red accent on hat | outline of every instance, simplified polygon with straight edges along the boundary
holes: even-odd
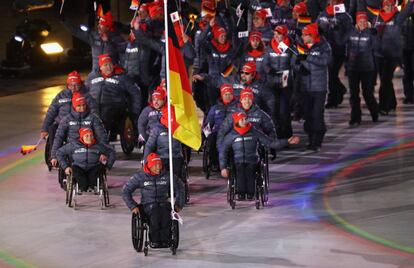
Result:
[[[278,6],[282,6],[284,4],[285,0],[276,0],[276,2]]]
[[[113,17],[110,11],[108,11],[108,12],[101,17],[100,17],[99,21],[99,25],[105,26],[111,28],[113,25]]]
[[[78,92],[74,92],[72,96],[72,105],[74,109],[78,106],[81,105],[86,104],[86,99],[83,95],[83,94],[77,91]]]
[[[266,19],[267,15],[267,11],[264,9],[260,9],[256,11],[255,10],[254,16],[259,17],[264,20]]]
[[[254,39],[260,39],[258,40],[262,41],[262,33],[258,31],[253,31],[249,33],[249,42]]]
[[[152,99],[156,99],[163,100],[166,98],[166,93],[164,89],[160,86],[158,86],[155,91],[151,94]]]
[[[306,25],[302,30],[302,34],[310,35],[314,38],[318,38],[319,36],[318,25],[319,24],[315,23],[317,22]]]
[[[226,29],[220,26],[216,25],[214,25],[212,29],[213,37],[216,39],[218,39],[221,35],[226,34],[227,34],[227,33]]]
[[[231,84],[223,84],[220,88],[220,92],[221,96],[222,96],[227,93],[229,93],[234,94],[234,90]]]
[[[79,131],[80,139],[83,140],[83,137],[87,134],[91,134],[93,135],[94,133],[92,129],[88,128],[80,128]]]
[[[368,20],[367,12],[361,11],[362,12],[357,12],[356,15],[356,22],[358,23],[359,20],[363,19]]]
[[[101,66],[108,62],[111,62],[112,64],[112,60],[109,54],[102,54],[98,56],[99,64],[99,66]]]
[[[274,30],[275,31],[284,36],[286,36],[288,32],[288,27],[285,25],[279,25],[275,27]]]
[[[251,88],[247,87],[241,91],[240,94],[240,100],[245,99],[243,98],[248,98],[252,100],[253,102],[254,98],[254,94]]]
[[[67,84],[71,83],[75,83],[80,84],[82,82],[80,74],[76,71],[72,71],[74,72],[69,73],[67,77]]]
[[[234,123],[238,123],[241,119],[246,118],[247,118],[247,115],[243,112],[236,112],[232,114],[233,121]]]
[[[202,0],[201,5],[202,8],[205,7],[211,10],[215,10],[216,9],[216,5],[214,0]]]
[[[251,73],[257,72],[256,71],[256,65],[255,61],[250,61],[246,63],[245,63],[242,68],[242,72]]]
[[[162,165],[162,163],[161,159],[159,155],[155,153],[151,153],[147,156],[146,161],[146,162],[144,166],[144,172],[149,173],[147,174],[156,175],[151,172],[150,168],[159,163],[160,164]]]
[[[149,10],[149,14],[151,18],[152,18],[163,15],[164,13],[164,8],[162,4],[163,3],[156,3],[158,4],[151,5],[148,10]]]
[[[297,4],[296,4],[293,9],[293,11],[297,13],[299,15],[303,15],[307,14],[307,7],[305,2],[301,2]]]
[[[386,4],[390,4],[394,6],[395,6],[395,0],[383,0],[382,5],[383,8]]]

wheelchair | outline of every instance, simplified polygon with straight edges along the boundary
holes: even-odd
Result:
[[[151,247],[149,236],[149,219],[144,210],[141,204],[138,206],[140,212],[137,214],[133,214],[132,217],[131,229],[132,235],[132,242],[134,249],[138,252],[143,252],[146,257],[148,254],[149,247]],[[176,252],[179,245],[179,224],[177,220],[171,219],[172,223],[171,224],[171,238],[168,244],[168,247],[163,248],[170,248],[172,255],[176,255]]]
[[[48,129],[49,133],[46,140],[44,156],[46,165],[47,165],[49,173],[50,172],[51,172],[53,168],[52,164],[51,163],[51,152],[54,139],[58,126],[59,125],[55,123]]]
[[[93,193],[99,196],[100,204],[102,209],[109,207],[110,203],[109,198],[109,193],[108,189],[106,171],[104,166],[102,166],[100,173],[97,179],[97,192]],[[73,207],[75,211],[77,207],[77,201],[79,190],[78,184],[77,183],[71,174],[66,176],[67,183],[66,198],[66,203],[69,207]]]
[[[268,203],[268,187],[269,183],[268,170],[266,176],[266,169],[268,166],[264,160],[260,159],[259,163],[257,165],[255,177],[255,195],[254,193],[255,201],[255,205],[256,209],[260,209],[260,207],[265,207]],[[236,197],[237,181],[235,171],[235,166],[233,162],[228,168],[229,173],[229,177],[227,181],[227,201],[232,209],[235,209],[236,205]]]
[[[134,149],[137,145],[138,136],[136,128],[130,115],[128,111],[123,111],[116,119],[120,124],[110,129],[106,129],[108,134],[108,141],[115,141],[118,134],[120,135],[120,144],[123,152],[127,155],[131,154]]]
[[[213,150],[214,146],[216,146],[215,142],[216,140],[213,136],[213,135],[217,135],[217,133],[213,134],[211,134],[206,138],[205,138],[202,146],[203,154],[203,171],[205,175],[206,179],[209,179],[212,172],[216,171],[218,171],[213,169],[212,153],[216,153],[217,155],[217,160],[218,158],[218,154],[217,150]],[[218,163],[215,164],[218,165]]]

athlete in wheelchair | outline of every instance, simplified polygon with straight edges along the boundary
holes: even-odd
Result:
[[[99,70],[89,74],[86,84],[92,97],[96,100],[98,107],[98,114],[102,121],[109,135],[109,141],[115,141],[118,134],[120,134],[122,150],[127,154],[131,153],[136,145],[137,137],[137,125],[138,115],[141,111],[142,106],[141,99],[141,92],[139,87],[127,76],[122,68],[113,64],[111,57],[107,54],[103,54],[99,56]]]
[[[162,115],[160,121],[157,125],[153,127],[144,148],[144,160],[151,153],[156,152],[160,157],[164,168],[167,172],[169,169],[169,149],[168,126],[168,113],[167,106],[165,106],[162,111]],[[189,194],[188,167],[183,154],[184,151],[181,143],[173,137],[172,142],[173,168],[174,175],[181,179],[185,186],[185,197],[186,203],[190,202],[189,201]]]
[[[230,114],[235,113],[237,101],[234,97],[234,92],[233,88],[231,84],[223,84],[220,88],[220,93],[221,97],[218,103],[211,107],[205,120],[203,126],[203,131],[205,138],[203,145],[203,170],[205,174],[207,179],[208,179],[212,171],[219,171],[218,151],[216,146],[217,140],[217,134],[220,127],[225,118]]]
[[[56,95],[49,107],[45,116],[41,129],[40,137],[44,139],[47,138],[45,152],[45,161],[50,172],[52,168],[51,159],[51,150],[53,145],[54,139],[58,126],[62,119],[66,116],[71,112],[72,102],[72,97],[75,92],[80,92],[85,96],[88,106],[94,113],[96,110],[96,103],[94,99],[87,93],[87,89],[83,85],[80,74],[76,71],[74,71],[68,74],[65,88],[60,92]]]
[[[91,112],[87,104],[87,100],[85,96],[78,92],[74,92],[72,98],[72,108],[69,114],[61,120],[57,129],[51,152],[51,163],[53,167],[58,167],[58,161],[56,155],[56,151],[66,142],[78,141],[80,137],[79,132],[80,128],[85,127],[91,128],[94,132],[94,136],[98,142],[98,143],[107,144],[107,135],[101,120],[100,120],[98,116]],[[63,189],[67,189],[64,182],[65,177],[64,174],[60,168],[58,175],[59,184]]]
[[[79,133],[80,139],[66,144],[57,150],[56,155],[61,167],[69,178],[67,193],[67,202],[69,206],[72,206],[72,201],[74,197],[88,191],[88,189],[96,194],[100,194],[104,199],[102,204],[106,206],[109,204],[108,191],[106,181],[106,169],[111,169],[115,161],[115,151],[107,145],[101,143],[97,143],[94,137],[93,129],[87,128],[80,128]],[[71,166],[67,160],[68,158],[72,160]]]
[[[163,171],[162,162],[160,156],[154,153],[150,153],[147,157],[144,166],[144,170],[134,174],[124,186],[122,192],[122,197],[124,201],[133,214],[132,225],[132,239],[134,247],[140,253],[144,247],[144,254],[148,255],[148,245],[152,248],[171,248],[174,255],[178,246],[178,225],[177,221],[172,219],[172,209],[169,201],[170,187],[170,178],[169,173]],[[185,200],[184,190],[184,186],[181,180],[174,175],[173,181],[175,197],[176,201],[174,207],[175,212],[179,212],[183,208]],[[141,189],[141,202],[139,205],[132,197],[133,192],[139,188]]]
[[[247,115],[242,112],[237,112],[232,114],[234,124],[232,131],[225,136],[220,153],[220,161],[221,175],[226,178],[229,178],[229,203],[233,209],[235,205],[234,195],[237,194],[240,201],[246,200],[256,200],[256,207],[260,197],[264,199],[258,195],[261,193],[256,191],[256,185],[260,185],[264,182],[257,179],[261,179],[261,174],[258,155],[258,147],[259,143],[269,148],[278,149],[290,144],[295,144],[299,143],[299,137],[295,136],[290,137],[288,140],[284,139],[279,140],[270,138],[263,133],[254,128],[251,123],[247,121]],[[232,159],[228,155],[231,150],[233,154]],[[229,166],[231,171],[229,175]]]

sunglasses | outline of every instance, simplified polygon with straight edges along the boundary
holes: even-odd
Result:
[[[242,72],[244,71],[240,72],[240,74],[250,75],[252,73],[246,72]]]

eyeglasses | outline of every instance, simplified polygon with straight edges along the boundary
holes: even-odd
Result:
[[[243,72],[240,72],[240,74],[249,75],[252,73],[245,72],[241,71]]]

